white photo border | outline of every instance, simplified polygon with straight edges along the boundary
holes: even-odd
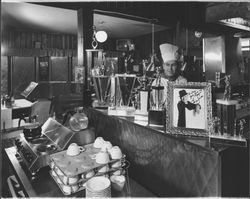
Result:
[[[212,130],[212,100],[211,87],[211,83],[203,82],[196,82],[180,83],[170,82],[169,81],[167,90],[166,117],[166,133],[169,134],[175,135],[194,136],[209,137],[210,133]],[[173,122],[173,109],[174,89],[200,89],[204,90],[205,110],[206,121],[206,125],[205,129],[186,128],[182,127],[174,127]]]

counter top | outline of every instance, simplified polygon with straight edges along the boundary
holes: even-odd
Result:
[[[1,104],[1,109],[17,109],[30,107],[34,104],[33,103],[25,99],[16,99],[13,105],[10,107],[2,106]]]
[[[201,137],[179,137],[164,133],[159,130],[140,125],[133,122],[133,118],[122,118],[114,116],[108,116],[94,109],[88,108],[83,109],[89,119],[89,126],[95,127],[95,137],[100,136],[121,148],[130,164],[129,172],[130,180],[131,194],[127,194],[126,190],[115,195],[112,193],[114,197],[119,196],[125,197],[129,196],[136,197],[152,197],[156,196],[165,197],[218,197],[222,196],[229,197],[244,197],[248,195],[249,185],[249,156],[249,147],[231,147],[227,145],[214,143],[207,138]],[[42,197],[60,197],[64,196],[47,171],[38,181],[31,181],[22,169],[11,146],[12,141],[6,142],[4,140],[3,144],[10,144],[5,151],[11,164],[19,178],[30,192],[27,196]],[[6,140],[14,139],[16,133],[9,133],[4,136]],[[81,197],[85,195],[85,191],[81,191],[73,197]]]
[[[25,190],[26,197],[67,197],[62,193],[60,189],[49,174],[49,167],[45,167],[41,169],[41,170],[36,178],[32,180],[25,170],[22,166],[16,155],[16,147],[10,147],[5,149],[5,151],[12,167],[13,167],[16,176],[21,183]],[[130,176],[128,182],[124,188],[123,191],[119,192],[112,190],[112,197],[155,197],[155,195],[150,192],[135,181]],[[70,197],[85,197],[85,190],[83,190],[71,195]]]
[[[246,142],[240,141],[242,142],[236,141],[229,141],[221,139],[210,139],[209,137],[189,136],[180,135],[176,135],[165,133],[165,131],[163,127],[155,126],[148,126],[147,121],[135,120],[135,117],[131,117],[119,116],[109,115],[109,117],[119,117],[119,119],[124,120],[131,122],[136,125],[140,126],[143,128],[149,128],[158,132],[165,134],[166,136],[170,136],[177,139],[181,140],[184,142],[188,142],[188,143],[196,145],[205,149],[214,151],[219,153],[227,149],[228,147],[233,146],[246,147],[247,145],[247,140]],[[94,109],[106,115],[108,115],[107,109]]]
[[[89,119],[89,126],[95,126],[96,135],[112,142],[112,144],[120,147],[125,154],[130,163],[130,173],[136,181],[158,196],[163,197],[217,197],[224,196],[233,197],[238,197],[247,195],[249,187],[248,176],[249,171],[248,162],[249,156],[248,151],[248,147],[240,147],[230,146],[225,143],[220,143],[212,142],[209,138],[201,137],[175,136],[150,127],[140,125],[134,122],[132,117],[127,117],[107,116],[106,114],[91,108],[85,108],[84,111]]]

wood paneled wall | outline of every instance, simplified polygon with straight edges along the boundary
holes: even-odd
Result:
[[[32,32],[12,30],[4,30],[2,36],[2,55],[7,56],[55,56],[59,57],[64,56],[76,56],[77,42],[77,35],[59,34],[48,33],[36,32]]]

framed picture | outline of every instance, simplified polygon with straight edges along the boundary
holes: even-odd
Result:
[[[49,81],[49,61],[45,58],[40,58],[39,61],[39,75],[38,80],[41,81]]]
[[[30,85],[29,83],[28,87],[20,94],[26,98],[28,98],[28,97],[32,92],[38,85],[38,83],[34,82],[30,82]]]
[[[82,66],[75,66],[75,82],[79,83],[83,83],[84,81],[84,67]]]
[[[169,82],[168,87],[167,99],[166,110],[166,132],[170,134],[193,136],[203,136],[208,137],[212,129],[212,106],[211,87],[211,83],[201,82],[191,82],[183,84],[171,82]]]

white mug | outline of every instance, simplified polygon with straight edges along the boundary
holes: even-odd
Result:
[[[84,173],[82,176],[83,179],[87,179],[93,177],[95,174],[94,170],[92,170],[88,171],[85,175]]]
[[[67,194],[71,194],[71,186],[67,185],[63,185],[62,187],[63,191]]]
[[[112,175],[110,178],[112,188],[116,190],[117,191],[121,191],[123,188],[125,184],[126,180],[125,176],[121,175],[117,175],[116,177],[116,175]]]
[[[123,154],[122,155],[121,149],[117,146],[113,146],[109,151],[110,154],[112,159],[121,159]]]
[[[85,150],[85,148],[81,146],[79,146],[75,143],[71,143],[68,148],[67,151],[67,155],[71,156],[75,156],[79,154]]]
[[[94,142],[93,146],[95,147],[93,148],[101,148],[105,141],[104,140],[102,137],[97,137]]]
[[[109,154],[106,152],[99,152],[96,156],[96,162],[100,164],[106,164],[110,161]]]
[[[109,171],[109,166],[107,165],[104,166],[98,169],[98,173],[105,173]]]
[[[64,184],[68,184],[71,185],[76,183],[77,181],[78,183],[79,177],[78,176],[70,177],[64,176],[63,178],[63,182]]]
[[[56,170],[57,175],[62,176],[64,176],[64,174],[58,167]]]
[[[76,185],[72,185],[71,188],[71,189],[73,193],[77,191],[79,189],[79,185],[77,183]]]
[[[114,163],[112,163],[111,167],[113,168],[117,168],[122,166],[122,162],[123,161],[119,160]]]

